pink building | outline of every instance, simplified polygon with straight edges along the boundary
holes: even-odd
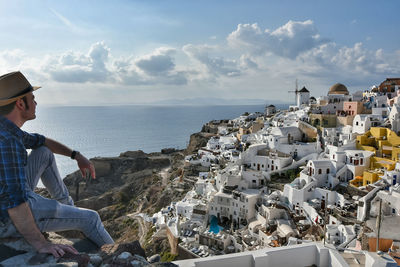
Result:
[[[358,114],[363,114],[367,113],[365,109],[364,110],[363,102],[351,101],[345,101],[343,104],[343,109],[344,110],[336,112],[339,113],[336,115],[341,116],[354,116]]]

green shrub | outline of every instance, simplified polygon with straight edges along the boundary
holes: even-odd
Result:
[[[168,251],[166,252],[162,252],[160,256],[161,256],[161,261],[164,262],[170,262],[175,260],[178,255],[174,254],[172,254]]]

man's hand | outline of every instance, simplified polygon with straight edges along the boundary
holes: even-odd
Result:
[[[93,163],[91,162],[85,157],[82,154],[78,153],[75,158],[77,162],[83,178],[85,178],[87,175],[88,171],[89,171],[92,178],[95,179],[96,177],[95,169]]]
[[[62,257],[65,253],[69,252],[74,254],[78,254],[78,252],[76,249],[69,245],[58,244],[54,244],[49,242],[45,242],[41,247],[37,248],[37,251],[40,253],[44,253],[51,254],[55,257],[57,258]]]
[[[93,179],[96,178],[95,169],[93,164],[85,157],[82,154],[79,153],[75,156],[75,160],[77,160],[78,166],[80,170],[83,177],[85,178],[89,171]],[[45,142],[45,146],[46,146],[54,153],[62,155],[69,157],[71,156],[72,150],[66,146],[56,141],[46,137]]]
[[[46,240],[42,234],[37,226],[28,203],[24,201],[24,203],[10,209],[8,209],[8,213],[14,225],[19,232],[26,240],[30,244],[40,253],[48,253],[54,255],[55,257],[59,257],[63,256],[67,252],[75,254],[79,253],[72,247],[67,245],[53,244]]]

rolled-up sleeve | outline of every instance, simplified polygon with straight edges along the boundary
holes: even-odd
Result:
[[[45,137],[42,135],[35,133],[31,133],[23,132],[24,134],[22,139],[25,147],[27,149],[35,149],[45,144]]]
[[[25,174],[25,167],[27,158],[25,149],[21,143],[14,139],[11,139],[1,145],[2,149],[0,151],[0,206],[3,214],[5,210],[7,210],[17,206],[27,201],[27,194],[25,186],[26,179]]]

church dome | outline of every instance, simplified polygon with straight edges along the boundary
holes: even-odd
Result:
[[[340,94],[349,95],[349,93],[346,86],[340,83],[337,83],[332,86],[331,87],[329,90],[328,95],[333,94]]]

